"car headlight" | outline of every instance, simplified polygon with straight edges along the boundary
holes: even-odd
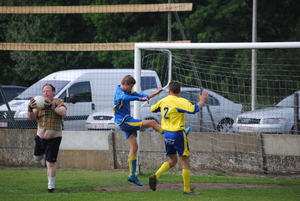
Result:
[[[267,119],[263,119],[261,123],[264,124],[284,124],[286,121],[286,119],[282,118],[265,118]]]

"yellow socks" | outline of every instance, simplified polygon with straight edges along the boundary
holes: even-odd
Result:
[[[167,171],[171,168],[170,164],[168,162],[164,162],[166,163],[163,163],[161,167],[160,166],[159,170],[155,173],[157,180],[161,175],[162,174]]]
[[[184,191],[186,192],[190,192],[191,191],[190,186],[190,168],[188,167],[183,167],[182,170],[182,175],[184,187]]]
[[[129,157],[128,159],[129,171],[129,175],[135,177],[136,169],[136,156],[132,157]]]

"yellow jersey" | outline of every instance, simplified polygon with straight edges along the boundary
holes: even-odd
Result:
[[[155,104],[150,107],[150,111],[153,112],[161,112],[162,117],[161,122],[162,129],[166,130],[167,131],[176,131],[185,130],[185,113],[189,113],[194,114],[198,112],[200,107],[196,104],[194,105],[187,100],[187,99],[179,97],[172,95],[168,95],[168,96],[162,99]]]

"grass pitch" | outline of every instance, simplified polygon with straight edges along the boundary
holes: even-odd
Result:
[[[237,185],[242,184],[267,185],[275,185],[271,187],[232,188],[221,188],[197,189],[194,191],[200,191],[203,195],[183,195],[182,190],[162,190],[153,192],[149,189],[144,191],[124,190],[119,190],[135,185],[126,181],[128,171],[105,171],[77,169],[57,169],[56,189],[54,194],[47,194],[47,184],[46,169],[37,168],[33,169],[29,168],[16,168],[0,167],[0,201],[25,200],[23,201],[48,200],[70,200],[74,201],[79,200],[126,200],[139,201],[143,200],[148,201],[163,201],[168,200],[177,201],[188,200],[219,201],[229,200],[232,201],[254,201],[279,201],[283,200],[294,201],[300,201],[300,178],[293,178],[241,176],[221,174],[191,175],[191,182],[196,183],[228,183]],[[159,180],[159,183],[168,186],[172,189],[172,185],[183,182],[180,174],[165,173]],[[138,177],[140,181],[147,185],[150,173],[144,173]],[[108,190],[113,187],[114,191]]]

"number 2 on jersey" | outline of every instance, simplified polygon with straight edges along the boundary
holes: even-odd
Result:
[[[164,119],[169,119],[169,117],[167,117],[167,116],[169,109],[170,108],[166,107],[164,109],[165,113],[164,111]]]

